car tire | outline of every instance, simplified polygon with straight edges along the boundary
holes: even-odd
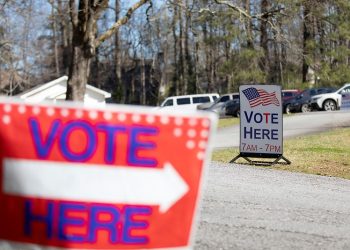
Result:
[[[335,111],[337,109],[336,104],[334,100],[326,100],[323,104],[323,110],[328,111]]]
[[[240,111],[239,109],[236,113],[235,117],[238,117],[239,119],[240,115]]]
[[[290,105],[289,103],[287,106],[286,104],[285,110],[286,115],[287,114],[291,114]]]
[[[307,104],[302,104],[301,108],[301,112],[306,113],[306,112],[310,112],[311,110],[310,106]]]

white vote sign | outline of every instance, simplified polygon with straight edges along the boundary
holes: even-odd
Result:
[[[244,85],[239,88],[240,96],[240,107],[241,111],[240,126],[240,155],[250,157],[280,157],[283,153],[283,125],[282,108],[281,87],[274,85]]]

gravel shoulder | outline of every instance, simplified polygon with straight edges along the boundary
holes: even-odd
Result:
[[[350,181],[337,178],[309,175],[236,164],[226,164],[211,162],[204,188],[200,212],[195,234],[195,249],[350,249]]]

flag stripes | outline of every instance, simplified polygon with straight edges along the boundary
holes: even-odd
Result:
[[[265,106],[271,105],[280,106],[280,103],[276,96],[276,92],[270,93],[262,89],[258,89],[251,87],[244,90],[242,91],[247,98],[249,102],[251,108],[255,107],[260,105]]]

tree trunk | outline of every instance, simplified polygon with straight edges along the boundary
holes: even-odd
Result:
[[[67,89],[66,100],[70,100],[83,101],[86,89],[86,85],[88,81],[88,78],[90,74],[90,65],[92,57],[86,54],[82,46],[73,46],[72,60],[70,69],[69,74],[69,80],[67,85]]]
[[[119,31],[118,29],[115,33],[115,84],[117,95],[117,100],[121,103],[125,103],[126,99],[125,87],[123,86],[121,70],[121,62],[120,55],[121,57],[120,48],[120,42]],[[120,0],[116,0],[115,3],[115,17],[116,23],[119,19],[120,17]]]
[[[260,67],[261,69],[265,74],[265,81],[266,83],[270,83],[271,79],[270,74],[270,55],[268,43],[268,39],[267,20],[268,16],[266,15],[267,16],[263,16],[263,20],[261,20],[260,31],[261,36],[260,41],[260,45],[263,50],[264,54]],[[267,0],[262,0],[261,5],[261,13],[267,13],[269,8],[269,1]]]
[[[303,82],[307,82],[308,78],[309,66],[308,60],[310,56],[310,52],[308,46],[308,41],[309,43],[312,37],[310,29],[311,23],[311,19],[310,15],[311,15],[310,11],[310,7],[308,1],[309,0],[305,0],[304,3],[303,8],[303,52],[302,57],[303,55],[302,62],[302,80]]]
[[[174,42],[174,68],[173,83],[172,90],[170,94],[179,95],[178,73],[178,69],[177,50],[177,37],[176,32],[177,28],[176,27],[178,12],[178,7],[174,5],[174,13],[172,23],[172,30]]]
[[[141,104],[144,105],[146,104],[146,79],[145,64],[145,60],[143,55],[141,55],[141,68],[140,66],[141,74]]]
[[[96,37],[97,33],[97,26],[96,24],[102,12],[106,10],[108,6],[108,0],[91,1],[83,0],[79,0],[78,9],[77,8],[75,0],[69,0],[70,12],[73,31],[71,62],[70,66],[66,97],[67,100],[83,101],[85,93],[87,81],[89,79],[91,59],[95,56],[97,47],[106,40],[112,37],[119,28],[128,22],[134,12],[135,11],[150,0],[140,0],[132,5],[128,10],[123,18],[120,19],[116,22],[106,31],[98,37]]]
[[[252,49],[254,49],[253,35],[252,30],[253,29],[252,20],[251,18],[246,18],[246,23],[247,41],[247,48]],[[245,8],[246,12],[250,15],[251,11],[250,4],[250,0],[245,0]]]
[[[187,88],[186,78],[185,73],[185,66],[184,47],[184,42],[183,27],[182,8],[180,7],[178,12],[179,30],[179,40],[180,38],[179,47],[179,78],[180,76],[179,83],[179,93],[182,94],[186,94]]]
[[[60,28],[62,56],[61,72],[62,72],[68,76],[69,72],[70,60],[69,60],[71,49],[71,41],[72,35],[69,31],[69,27],[68,29],[69,24],[68,20],[65,17],[65,12],[66,14],[69,10],[66,5],[62,5],[62,0],[58,0],[57,3],[57,7],[58,15],[63,18],[58,19],[60,23]]]

